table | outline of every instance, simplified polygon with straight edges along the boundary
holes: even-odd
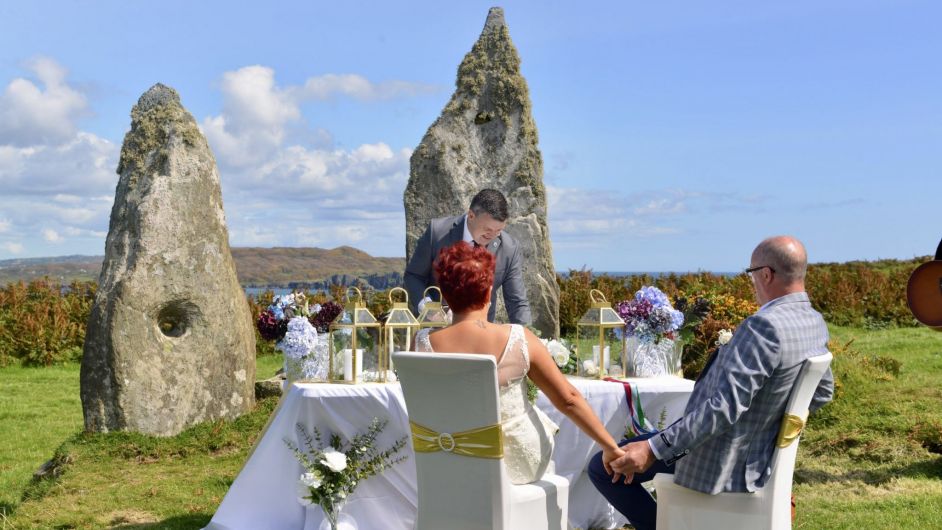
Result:
[[[296,425],[300,422],[309,430],[315,426],[322,432],[339,433],[345,440],[364,431],[373,417],[388,418],[389,423],[376,442],[382,449],[409,433],[408,417],[399,383],[351,385],[296,383],[287,390],[264,433],[227,493],[207,528],[211,530],[317,529],[324,517],[318,506],[303,507],[296,499],[296,482],[303,470],[285,444],[285,438],[298,443]],[[626,521],[597,493],[585,473],[586,464],[599,448],[540,393],[535,404],[560,426],[553,458],[556,473],[570,480],[569,524],[581,528],[617,528]],[[359,530],[380,529],[413,529],[417,507],[416,474],[411,442],[403,449],[407,461],[363,482],[351,497],[344,509]],[[693,387],[693,381],[665,375],[657,378],[631,379],[637,386],[646,415],[656,421],[662,417],[668,424],[681,416]],[[628,408],[622,384],[570,377],[570,382],[580,391],[611,434],[618,440],[623,436],[628,418]]]

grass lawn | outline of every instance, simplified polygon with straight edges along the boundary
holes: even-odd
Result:
[[[0,505],[0,529],[51,528],[200,528],[210,519],[276,404],[274,398],[260,401],[256,411],[232,422],[216,422],[197,426],[173,438],[156,438],[127,433],[81,435],[82,419],[78,391],[78,365],[40,369],[2,368],[0,374]],[[831,331],[836,358],[834,368],[839,385],[837,400],[814,417],[801,442],[794,490],[799,509],[795,528],[942,528],[942,334],[925,329],[866,330],[834,327]],[[32,472],[55,455],[65,471],[57,480],[32,481]],[[266,378],[281,363],[278,357],[259,358],[259,378]]]

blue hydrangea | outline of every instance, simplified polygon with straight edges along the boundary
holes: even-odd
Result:
[[[317,331],[310,323],[307,318],[298,316],[291,319],[288,323],[288,330],[284,338],[276,344],[276,347],[283,352],[286,357],[293,359],[300,359],[306,356],[315,349],[317,342]]]
[[[654,307],[660,307],[665,306],[670,307],[670,302],[666,294],[657,288],[652,286],[645,286],[635,293],[636,300],[647,300]]]

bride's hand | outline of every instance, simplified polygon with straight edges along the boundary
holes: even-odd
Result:
[[[616,446],[616,447],[607,449],[603,449],[602,454],[602,462],[605,469],[608,474],[612,476],[613,470],[611,466],[611,462],[620,457],[624,455],[624,450],[621,448]]]

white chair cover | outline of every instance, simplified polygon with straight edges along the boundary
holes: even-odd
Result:
[[[756,529],[783,530],[791,528],[791,489],[799,439],[797,438],[785,448],[776,448],[772,458],[772,473],[767,485],[753,493],[724,493],[709,495],[674,484],[672,474],[658,474],[653,478],[657,494],[657,526],[659,530],[701,530],[741,528]],[[809,406],[821,378],[832,360],[832,355],[828,353],[807,359],[804,363],[786,407],[786,413],[807,419]]]
[[[508,479],[502,459],[475,458],[442,451],[431,453],[415,453],[418,488],[418,511],[415,529],[420,530],[439,530],[445,528],[458,530],[522,529],[567,529],[568,481],[556,475],[546,474],[542,480],[530,484],[514,485]],[[499,402],[495,359],[489,356],[468,354],[399,352],[393,355],[411,421],[438,432],[455,433],[500,423]]]

